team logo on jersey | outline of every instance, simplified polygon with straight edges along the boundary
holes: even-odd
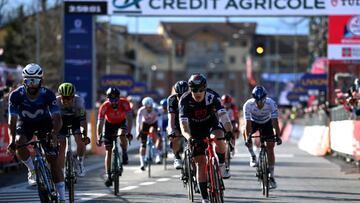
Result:
[[[208,113],[207,110],[208,109],[198,109],[200,110],[195,110],[194,115],[196,119],[201,119],[206,117]]]
[[[39,109],[34,113],[30,113],[32,112],[26,111],[27,110],[22,111],[22,115],[25,117],[27,117],[33,119],[37,117],[39,116],[37,115],[41,115],[44,114],[44,110],[43,109]]]

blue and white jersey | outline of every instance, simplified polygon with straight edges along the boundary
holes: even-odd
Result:
[[[9,101],[9,114],[13,116],[17,116],[21,122],[34,123],[42,120],[51,118],[51,114],[61,113],[54,93],[48,89],[44,87],[40,88],[38,97],[34,99],[30,99],[26,94],[25,86],[20,86],[10,94]]]
[[[274,118],[278,118],[278,110],[275,101],[270,98],[267,97],[264,105],[262,109],[259,109],[257,106],[254,98],[247,100],[243,107],[244,119],[246,120],[250,120],[255,122],[261,124],[268,122],[270,119]]]

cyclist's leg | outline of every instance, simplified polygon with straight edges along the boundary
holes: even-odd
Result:
[[[78,119],[74,119],[72,123],[73,132],[76,144],[77,144],[77,153],[78,159],[80,163],[81,167],[83,167],[83,163],[86,149],[85,143],[83,142],[80,128],[80,122],[84,122]]]
[[[105,122],[105,127],[104,138],[105,150],[106,150],[104,163],[105,169],[105,171],[107,175],[107,179],[105,180],[105,184],[106,186],[110,186],[112,182],[111,181],[111,163],[112,151],[114,135],[116,134],[116,129],[115,131],[114,125],[111,124],[106,121]]]
[[[126,136],[127,129],[126,122],[126,120],[119,125],[120,130],[119,128],[120,139],[121,143],[120,143],[122,150],[122,157],[123,163],[124,165],[128,164],[128,156],[127,152],[128,144],[128,140]]]
[[[249,152],[251,156],[250,157],[250,165],[251,167],[255,167],[257,164],[256,159],[256,155],[253,149],[253,142],[251,142],[246,145],[246,148],[247,146]],[[250,125],[251,129],[250,127],[251,133],[249,134],[253,134],[258,130],[259,126],[258,124],[252,121],[246,121],[251,123],[247,123],[247,125]],[[247,139],[249,138],[247,138],[246,129],[245,130],[243,135],[246,142]],[[244,127],[246,128],[246,126]]]
[[[174,160],[174,167],[177,169],[181,169],[182,166],[180,153],[182,137],[179,136],[181,135],[180,131],[181,130],[175,129],[175,136],[177,137],[171,138],[171,142],[170,144],[174,154],[175,159]]]
[[[140,134],[140,138],[141,142],[139,150],[140,168],[141,170],[145,170],[145,156],[146,150],[147,134],[143,133],[145,132],[149,133],[150,126],[148,124],[144,123],[142,123],[142,126]]]
[[[23,148],[18,148],[16,151],[17,156],[24,164],[28,169],[28,182],[30,185],[34,185],[36,184],[36,180],[34,166],[32,158],[30,155],[29,150],[25,147],[21,147]],[[17,131],[16,139],[15,141],[16,145],[20,145],[24,144],[32,139],[33,135],[33,131],[25,131],[26,127],[25,129],[26,126],[22,125],[23,126],[18,126]]]
[[[205,147],[194,147],[193,155],[194,157],[193,159],[195,163],[196,167],[196,177],[199,189],[203,200],[208,200],[207,181],[206,157],[205,154]]]
[[[219,140],[215,139],[216,147],[216,152],[218,157],[219,163],[219,167],[223,178],[227,179],[228,178],[231,176],[228,170],[226,169],[225,160],[226,145],[225,140]],[[222,129],[214,129],[216,130],[212,130],[211,134],[216,138],[220,138],[224,137],[224,134]]]
[[[269,121],[261,126],[261,128],[260,132],[262,136],[265,136],[267,152],[268,154],[269,168],[271,176],[272,177],[274,177],[274,171],[275,159],[274,148],[275,144],[274,135],[273,129],[271,121]]]

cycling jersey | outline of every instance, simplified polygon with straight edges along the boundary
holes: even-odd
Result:
[[[175,115],[175,128],[179,130],[180,130],[179,115],[179,105],[178,107],[179,101],[177,95],[178,94],[173,94],[168,97],[168,104],[167,108],[169,113],[174,113]]]
[[[243,107],[244,117],[245,120],[250,120],[257,123],[262,124],[267,123],[270,119],[274,118],[278,118],[278,111],[276,103],[272,99],[267,97],[265,101],[264,105],[262,109],[259,109],[257,106],[254,98],[247,100]]]
[[[31,99],[26,95],[26,91],[24,86],[20,86],[10,94],[9,103],[9,115],[13,115],[18,117],[20,122],[25,123],[34,123],[48,119],[52,120],[51,119],[51,114],[55,114],[60,113],[60,110],[54,93],[45,87],[41,87],[39,90],[39,94],[36,99]]]
[[[239,120],[239,114],[237,106],[233,104],[230,105],[232,106],[228,109],[226,109],[227,111],[227,113],[231,121],[235,121]]]
[[[203,101],[197,103],[193,98],[190,92],[185,93],[181,98],[179,104],[179,116],[181,121],[188,121],[190,127],[191,133],[194,137],[194,131],[197,133],[203,133],[208,134],[211,127],[215,125],[215,126],[219,124],[217,117],[215,112],[221,113],[222,112],[227,112],[221,104],[220,97],[216,92],[208,88],[205,93],[205,97]],[[207,128],[208,130],[203,131]]]
[[[118,124],[126,120],[126,115],[131,112],[130,104],[129,103],[126,99],[120,98],[118,101],[118,105],[117,109],[112,108],[111,103],[110,101],[106,101],[100,106],[98,114],[98,119],[101,120],[105,119],[108,122],[112,124]]]
[[[151,112],[148,112],[144,105],[142,107],[138,109],[136,121],[136,126],[137,134],[141,133],[140,132],[140,128],[142,127],[143,123],[151,125],[153,124],[157,124],[157,126],[160,126],[160,120],[158,117],[158,112],[153,107]]]
[[[85,108],[84,101],[80,96],[76,95],[75,95],[73,99],[73,105],[70,107],[65,107],[61,102],[61,96],[57,96],[56,98],[58,102],[60,109],[61,115],[64,117],[75,117],[80,119],[81,120],[85,120],[86,118],[86,112]]]

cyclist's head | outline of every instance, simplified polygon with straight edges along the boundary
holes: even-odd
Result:
[[[221,96],[221,101],[222,105],[224,105],[227,109],[229,106],[230,104],[230,107],[233,101],[233,98],[229,95],[225,94]]]
[[[182,95],[183,94],[189,90],[189,87],[187,82],[182,80],[183,81],[180,81],[176,82],[175,87],[174,87],[178,97],[180,98]]]
[[[206,88],[207,86],[207,82],[205,76],[201,74],[193,74],[188,81],[188,83],[192,96],[195,101],[200,102],[204,99],[205,95]]]
[[[28,94],[32,95],[36,95],[38,92],[41,86],[41,84],[43,77],[43,72],[41,67],[37,64],[32,63],[27,65],[26,65],[24,69],[22,70],[23,84],[25,87]]]
[[[142,103],[143,107],[144,105],[146,109],[151,110],[154,104],[154,102],[152,98],[150,97],[145,97],[144,99],[143,97]]]
[[[165,109],[167,108],[167,99],[165,98],[160,101],[160,104],[164,110]]]
[[[117,107],[120,96],[120,91],[115,87],[109,87],[106,92],[106,95],[111,104],[114,109],[118,108]]]
[[[264,104],[266,99],[267,93],[264,87],[262,86],[255,86],[253,90],[252,91],[252,95],[255,100],[255,101],[258,106],[258,107],[262,107]]]
[[[71,102],[74,97],[75,93],[75,88],[73,84],[71,83],[62,83],[58,88],[58,92],[61,97],[61,101],[63,104],[67,104]]]

